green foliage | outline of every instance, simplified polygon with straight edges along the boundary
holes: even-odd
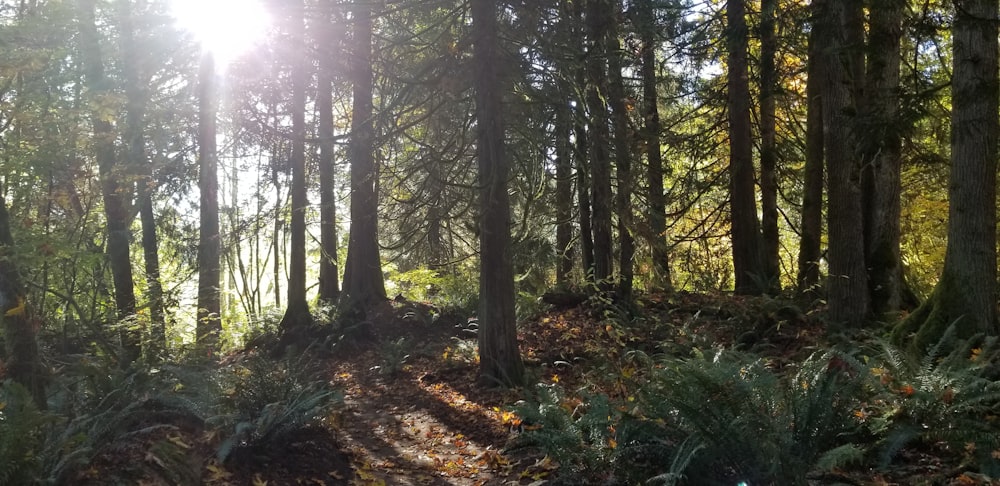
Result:
[[[860,366],[848,356],[833,353],[817,354],[809,358],[793,373],[779,373],[761,358],[736,352],[718,351],[711,355],[699,354],[690,359],[668,358],[655,363],[651,369],[649,385],[642,390],[640,402],[645,415],[655,420],[670,421],[683,435],[678,439],[694,441],[701,448],[695,455],[693,446],[678,449],[674,456],[674,463],[690,462],[683,472],[694,484],[730,484],[734,481],[745,481],[751,484],[805,484],[806,475],[820,465],[839,465],[840,461],[854,458],[848,449],[840,449],[859,428],[854,413],[861,381],[853,377]]]
[[[469,338],[451,337],[452,344],[446,347],[442,355],[442,358],[446,364],[458,365],[459,366],[471,363],[477,363],[479,358],[478,353],[478,342],[477,337]]]
[[[405,363],[410,357],[410,349],[412,346],[404,336],[400,338],[383,343],[380,348],[380,358],[381,364],[379,370],[380,373],[392,376],[396,375],[402,370]]]
[[[538,386],[535,402],[521,402],[514,410],[521,418],[525,430],[520,439],[526,444],[538,447],[561,465],[561,474],[569,480],[592,481],[605,476],[611,471],[619,455],[616,450],[615,427],[622,417],[607,395],[591,396],[582,401],[568,398],[558,388],[550,386]]]
[[[404,272],[391,272],[386,283],[388,293],[400,293],[409,300],[416,301],[427,301],[436,296],[443,281],[443,279],[437,271],[426,268],[418,268]]]
[[[288,437],[290,433],[318,424],[331,406],[341,401],[341,397],[334,391],[316,385],[296,390],[286,399],[270,403],[254,414],[244,417],[233,426],[233,432],[219,446],[216,453],[219,460],[224,461],[240,449],[249,450],[266,445],[273,445]]]
[[[53,421],[54,417],[37,409],[28,390],[16,383],[8,380],[0,383],[0,484],[32,484],[40,468],[38,453],[43,441],[45,427]]]
[[[478,285],[477,276],[474,269],[466,267],[443,270],[434,270],[422,267],[404,272],[397,272],[391,267],[386,281],[387,293],[391,295],[400,293],[406,300],[421,302],[428,302],[442,309],[443,313],[453,312],[465,316],[474,314],[478,303]]]
[[[1000,476],[1000,435],[997,431],[1000,407],[1000,382],[996,381],[996,365],[1000,350],[997,337],[976,336],[968,340],[956,339],[953,325],[925,356],[917,358],[883,341],[873,356],[870,372],[878,381],[873,386],[872,394],[861,411],[865,424],[877,439],[879,450],[879,466],[886,467],[903,447],[920,444],[943,447],[953,454],[963,456],[963,462],[995,477]]]
[[[102,481],[132,484],[143,478],[157,478],[169,484],[200,484],[202,461],[180,432],[201,430],[206,426],[226,430],[218,447],[218,458],[225,459],[233,453],[281,440],[292,432],[318,423],[340,398],[324,382],[309,379],[312,370],[305,360],[278,363],[253,355],[240,364],[218,369],[212,366],[173,365],[150,369],[123,370],[110,366],[111,361],[98,361],[86,357],[65,365],[52,385],[51,412],[38,412],[24,388],[7,382],[0,386],[0,484],[66,484],[76,473],[99,457],[115,459],[142,450],[146,460],[122,463],[102,477]]]
[[[180,380],[184,375],[197,374],[179,367],[153,370],[121,370],[93,360],[82,360],[65,366],[53,383],[48,412],[38,411],[23,387],[10,383],[0,384],[0,484],[65,484],[77,471],[100,455],[115,456],[130,450],[143,448],[152,440],[147,461],[126,464],[104,480],[131,482],[141,477],[160,477],[174,484],[193,484],[199,482],[200,462],[189,460],[187,447],[162,438],[187,425],[201,423],[208,409],[205,404],[215,399],[218,390],[214,387],[182,386]]]
[[[536,403],[524,404],[515,409],[528,426],[522,437],[567,467],[572,477],[593,478],[610,474],[609,481],[635,484],[649,480],[669,484],[734,484],[743,481],[753,484],[805,484],[807,474],[821,468],[830,469],[861,460],[864,449],[853,443],[861,428],[855,413],[864,381],[858,377],[862,365],[848,356],[833,353],[815,354],[795,370],[781,372],[772,369],[766,361],[755,356],[729,351],[718,351],[710,355],[698,354],[691,359],[665,358],[655,360],[635,351],[628,356],[632,363],[618,399],[596,394],[575,402],[554,388],[543,388]]]
[[[309,363],[303,359],[276,363],[263,357],[254,355],[245,359],[243,363],[226,370],[223,379],[226,389],[222,414],[211,419],[210,423],[229,431],[217,449],[216,456],[223,462],[239,451],[249,451],[261,446],[282,440],[294,431],[319,424],[331,408],[342,401],[342,397],[323,381],[311,379]]]
[[[211,411],[211,405],[218,393],[218,389],[211,380],[203,379],[205,369],[174,366],[151,369],[120,370],[102,362],[85,359],[66,367],[51,401],[54,411],[65,419],[48,429],[44,447],[40,452],[46,483],[63,483],[74,472],[102,454],[114,456],[134,448],[144,448],[147,440],[175,432],[183,427],[202,424]],[[158,453],[149,452],[157,459],[128,465],[114,473],[124,478],[159,477],[195,480],[200,476],[200,465],[186,459],[187,448],[169,441],[156,440]]]

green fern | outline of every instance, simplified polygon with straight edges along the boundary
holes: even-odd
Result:
[[[217,400],[218,387],[211,384],[211,380],[192,380],[189,385],[182,382],[189,377],[204,375],[205,369],[176,366],[153,369],[122,370],[91,361],[81,361],[63,370],[53,387],[52,410],[65,418],[46,427],[44,445],[39,452],[41,467],[40,482],[51,484],[65,484],[75,472],[103,454],[112,456],[123,450],[145,447],[148,439],[188,424],[197,426],[204,422],[208,403]],[[185,459],[173,462],[175,458],[184,458],[189,451],[169,442],[156,445],[158,461],[144,461],[113,472],[127,482],[139,477],[196,477],[201,467]]]
[[[964,454],[966,463],[994,476],[1000,476],[1000,462],[994,457],[1000,450],[1000,435],[997,431],[1000,408],[1000,384],[993,375],[1000,349],[997,338],[980,335],[967,339],[958,339],[952,325],[923,357],[916,358],[885,342],[880,342],[872,360],[872,373],[880,378],[873,390],[872,405],[867,412],[872,416],[867,422],[871,431],[878,439],[880,467],[887,467],[900,450],[914,443],[938,444],[957,454]]]
[[[239,450],[252,450],[257,447],[278,441],[295,431],[319,424],[329,410],[342,402],[342,395],[330,389],[325,382],[312,379],[312,366],[308,358],[277,363],[259,356],[250,356],[244,363],[225,372],[223,381],[227,390],[227,397],[221,405],[221,413],[209,419],[209,425],[230,431],[217,448],[216,455],[220,461],[225,461]]]
[[[684,444],[691,440],[695,444],[676,448],[673,465],[686,464],[684,471],[671,470],[667,477],[675,478],[683,473],[695,484],[732,484],[741,480],[754,484],[805,484],[807,474],[823,463],[827,453],[842,446],[858,427],[853,415],[860,383],[848,357],[830,353],[813,355],[792,375],[780,374],[768,368],[766,361],[751,355],[728,351],[719,351],[714,354],[686,360],[667,358],[659,362],[642,394],[641,402],[647,417],[676,423],[674,442]]]
[[[320,388],[310,388],[301,390],[289,399],[268,404],[257,413],[232,425],[232,432],[217,448],[216,455],[220,462],[226,461],[235,452],[241,449],[250,450],[266,445],[274,445],[294,432],[320,423],[330,408],[342,402],[342,396],[333,391]]]
[[[55,417],[37,409],[28,390],[16,383],[7,380],[0,383],[0,484],[33,484],[40,469],[38,452],[42,445],[44,428],[54,421]]]
[[[538,447],[559,464],[565,480],[594,481],[610,472],[617,456],[617,443],[613,432],[622,415],[605,394],[586,397],[581,401],[568,400],[559,388],[550,386],[539,386],[536,390],[537,395],[535,401],[519,403],[514,410],[522,419],[522,424],[527,424],[519,440],[522,445]]]

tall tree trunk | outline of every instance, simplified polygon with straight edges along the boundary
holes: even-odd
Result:
[[[479,331],[480,379],[484,384],[514,386],[524,383],[524,368],[518,348],[516,336],[515,296],[510,229],[511,218],[507,182],[510,164],[505,149],[503,116],[501,98],[507,90],[498,65],[500,61],[496,3],[492,0],[471,0],[471,11],[474,29],[474,49],[473,54],[477,128],[477,144],[480,227]]]
[[[942,275],[929,299],[894,329],[893,337],[898,341],[909,340],[914,351],[924,351],[937,342],[949,326],[955,324],[959,337],[968,337],[976,333],[997,336],[996,246],[996,181],[1000,102],[1000,69],[998,65],[998,0],[955,0],[956,14],[952,30],[953,45],[952,112],[952,144],[949,201],[948,239]]]
[[[335,303],[340,295],[338,269],[338,242],[336,212],[335,177],[334,124],[332,91],[333,85],[334,60],[332,51],[322,50],[318,62],[319,66],[317,96],[316,102],[319,115],[319,129],[320,149],[319,160],[321,239],[319,287],[318,293],[320,302]],[[333,20],[329,18],[322,28],[327,32],[322,41],[328,46],[334,45]]]
[[[351,69],[353,85],[353,96],[352,131],[350,143],[351,175],[351,223],[342,299],[346,304],[345,311],[354,315],[361,315],[373,304],[387,297],[382,274],[377,233],[377,216],[378,204],[376,192],[377,176],[374,155],[374,144],[373,75],[372,60],[373,40],[371,3],[364,0],[357,0],[354,7],[354,54],[351,58]]]
[[[134,21],[131,0],[118,0],[121,29],[120,40],[122,55],[122,69],[125,82],[126,106],[126,123],[124,134],[128,163],[139,176],[136,190],[141,227],[141,238],[150,317],[149,344],[160,350],[166,349],[165,313],[158,252],[158,241],[152,199],[155,183],[150,162],[147,157],[145,143],[145,115],[148,98],[140,65],[140,58],[134,35]]]
[[[779,239],[777,198],[778,192],[776,170],[777,159],[776,140],[776,93],[778,82],[775,61],[777,46],[775,23],[778,0],[761,0],[760,37],[761,41],[760,92],[760,133],[761,137],[760,158],[761,215],[764,274],[770,292],[777,293],[781,287],[780,276]]]
[[[609,23],[614,21],[608,0],[588,0],[586,19],[588,28],[587,42],[588,48],[586,64],[587,79],[586,102],[588,107],[591,183],[592,223],[594,250],[593,278],[599,287],[606,290],[610,289],[613,270],[612,259],[613,248],[612,231],[612,203],[610,145],[610,137],[608,125],[609,115],[606,103],[609,96],[608,89],[606,41],[609,30]]]
[[[799,294],[811,298],[819,298],[819,262],[821,258],[823,190],[824,185],[823,108],[821,84],[823,76],[821,59],[822,39],[816,35],[822,31],[814,21],[808,40],[808,54],[806,94],[807,98],[806,152],[799,249],[797,264],[797,290]],[[814,0],[811,7],[813,18],[817,19],[822,14],[821,5],[827,0]]]
[[[306,99],[305,93],[308,82],[308,75],[305,54],[305,45],[303,33],[305,29],[305,8],[303,0],[297,0],[289,5],[290,22],[289,39],[294,54],[291,63],[292,99],[291,113],[292,119],[292,148],[290,162],[292,178],[291,197],[292,208],[290,226],[289,273],[286,311],[281,322],[281,328],[286,331],[302,328],[312,323],[312,319],[306,296],[306,285],[305,214],[308,208],[305,167],[305,140],[306,132],[305,121]]]
[[[0,319],[5,343],[6,373],[9,378],[25,387],[30,393],[37,407],[41,409],[47,408],[46,390],[47,374],[40,357],[37,336],[39,321],[31,317],[26,294],[17,264],[18,260],[14,251],[14,243],[10,228],[10,219],[5,200],[0,189]]]
[[[571,142],[570,136],[572,123],[570,109],[566,98],[561,97],[556,106],[555,129],[555,158],[556,172],[555,176],[556,234],[556,250],[557,254],[556,273],[556,285],[564,286],[569,285],[574,262],[572,216],[573,218],[573,202]]]
[[[642,134],[647,162],[648,208],[647,216],[649,221],[650,237],[649,243],[652,255],[652,273],[650,277],[650,286],[668,291],[672,289],[666,234],[666,203],[664,193],[664,173],[660,140],[661,129],[657,90],[656,50],[658,45],[656,38],[657,29],[653,7],[653,0],[640,0],[638,4],[639,27],[642,45],[640,70],[642,79],[644,124]]]
[[[577,100],[577,105],[574,111],[574,142],[573,153],[575,172],[575,181],[577,192],[578,217],[579,221],[580,235],[581,262],[584,278],[587,282],[594,283],[594,245],[592,225],[592,217],[590,193],[590,147],[588,133],[586,127],[586,111],[582,100]]]
[[[902,286],[902,269],[900,253],[901,134],[905,127],[900,127],[897,117],[899,109],[899,77],[901,58],[902,19],[905,2],[900,0],[880,0],[871,3],[867,67],[864,93],[867,98],[862,109],[864,124],[858,132],[863,135],[861,161],[867,170],[863,174],[866,250],[866,265],[869,271],[869,283],[873,316],[894,320],[901,304]]]
[[[120,181],[123,170],[116,157],[114,128],[104,113],[108,108],[111,92],[105,75],[100,38],[96,23],[95,0],[80,0],[80,53],[90,97],[92,130],[94,135],[94,148],[99,171],[107,228],[107,254],[114,285],[115,306],[120,319],[135,315],[136,303],[130,258],[129,193]],[[134,326],[128,325],[121,332],[123,348],[126,354],[121,361],[126,363],[138,357],[141,352],[141,333]]]
[[[766,289],[762,287],[764,277],[761,247],[760,225],[757,215],[754,181],[750,117],[750,100],[747,57],[748,33],[745,16],[744,0],[727,0],[727,23],[728,71],[727,75],[730,148],[730,181],[731,236],[735,277],[735,291],[739,294],[760,294]]]
[[[579,244],[582,275],[583,281],[593,284],[594,248],[590,191],[590,147],[587,126],[588,117],[585,94],[587,81],[586,64],[586,49],[582,42],[572,42],[573,54],[566,71],[572,74],[572,84],[573,145],[572,150],[579,231]],[[584,38],[587,34],[584,2],[560,2],[561,13],[567,20],[570,39]]]
[[[198,83],[199,113],[198,134],[199,183],[200,201],[200,226],[198,256],[198,288],[196,338],[199,345],[210,355],[215,351],[221,329],[221,243],[219,215],[216,132],[217,96],[214,58],[210,52],[203,52]]]
[[[837,1],[825,1],[820,9],[817,38],[822,40],[821,60],[824,72],[822,87],[824,130],[824,144],[828,173],[828,204],[829,266],[828,289],[829,319],[832,326],[859,327],[868,316],[869,300],[863,236],[863,217],[861,205],[860,166],[856,158],[856,148],[850,128],[853,121],[849,113],[852,106],[851,81],[853,58],[846,42],[846,26],[842,21],[845,17],[845,4]]]
[[[282,186],[280,179],[281,167],[284,163],[285,156],[283,147],[279,144],[275,144],[272,157],[271,172],[271,181],[275,191],[275,214],[272,232],[273,261],[272,276],[275,307],[280,309],[282,300],[281,283],[281,270],[284,227],[284,222],[282,209],[285,203],[281,190]]]
[[[617,285],[617,296],[621,302],[631,302],[633,292],[635,243],[632,233],[633,221],[631,196],[633,188],[631,138],[622,70],[623,51],[619,38],[617,20],[621,17],[620,4],[615,1],[615,7],[607,9],[613,14],[608,28],[605,51],[608,59],[608,102],[612,110],[613,134],[618,183],[615,203],[618,220],[619,256],[619,273]]]

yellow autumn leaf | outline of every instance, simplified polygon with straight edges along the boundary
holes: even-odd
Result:
[[[252,479],[252,485],[255,486],[267,486],[267,481],[263,480],[260,475],[259,473],[256,473]]]
[[[216,482],[228,479],[232,474],[219,464],[213,462],[206,466],[206,468],[210,473],[209,482]]]
[[[25,301],[23,297],[19,295],[17,298],[17,305],[14,307],[6,311],[4,315],[7,317],[22,315],[25,313],[26,305]]]
[[[189,444],[185,443],[183,439],[178,435],[173,435],[168,437],[168,440],[172,443],[184,449],[190,449],[191,447]]]
[[[608,443],[609,448],[611,449],[615,449],[617,446],[617,441],[613,438],[609,438]]]

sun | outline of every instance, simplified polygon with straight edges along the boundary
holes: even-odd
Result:
[[[258,0],[171,0],[172,12],[179,27],[193,34],[204,50],[213,53],[218,66],[223,67],[242,53],[246,52],[263,39],[271,23],[270,15]]]

